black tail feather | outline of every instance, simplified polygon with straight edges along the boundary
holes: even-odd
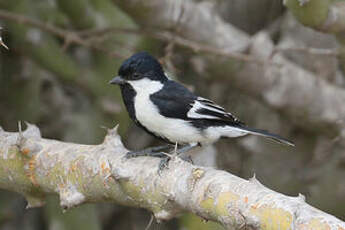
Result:
[[[273,140],[279,143],[291,146],[295,146],[295,144],[291,141],[287,140],[287,139],[280,136],[276,134],[269,133],[268,131],[259,129],[251,128],[244,126],[237,127],[246,131],[250,134],[261,136],[272,139]]]

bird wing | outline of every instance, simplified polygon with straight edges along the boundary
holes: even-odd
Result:
[[[191,105],[192,106],[188,113],[187,112],[187,117],[191,118],[192,119],[202,119],[217,120],[221,120],[231,122],[238,124],[244,124],[240,120],[230,113],[225,111],[225,109],[212,101],[208,99],[200,97],[197,97]]]
[[[187,88],[180,84],[169,80],[164,86],[162,90],[154,94],[150,97],[153,102],[158,108],[161,114],[167,117],[184,119],[187,120],[214,120],[228,122],[235,124],[243,124],[240,120],[230,113],[226,112],[224,108],[218,105],[212,101],[208,99],[202,97],[198,97],[188,90]]]
[[[151,101],[156,105],[159,111],[163,116],[171,118],[175,118],[187,120],[188,119],[187,115],[188,111],[192,108],[191,104],[195,101],[197,97],[185,87],[179,83],[169,80],[164,84],[164,87],[159,91],[151,95],[150,96]]]

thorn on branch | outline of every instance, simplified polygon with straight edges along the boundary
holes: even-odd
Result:
[[[3,42],[2,38],[1,33],[0,33],[0,45],[7,49],[8,50],[9,50],[8,46]],[[0,26],[0,32],[1,32],[2,28]]]
[[[255,173],[254,173],[252,178],[249,178],[249,182],[255,184],[259,186],[261,186],[265,187],[257,180],[256,175]]]
[[[123,147],[123,145],[121,141],[120,137],[118,133],[118,129],[119,125],[117,125],[113,128],[111,129],[105,128],[107,129],[107,133],[104,139],[103,144],[109,144],[115,147]]]
[[[60,205],[64,211],[68,209],[79,205],[85,202],[86,198],[82,193],[78,191],[76,187],[73,185],[65,185],[61,186],[59,194],[60,196]]]
[[[30,141],[30,139],[32,139],[36,140],[41,139],[41,135],[40,131],[37,126],[34,125],[27,122],[24,123],[28,126],[27,127],[26,129],[23,133],[22,128],[21,121],[18,122],[18,127],[19,133],[17,139],[16,144],[20,152],[27,157],[31,158],[30,159],[42,149],[42,146],[41,146],[34,141]]]
[[[300,193],[299,193],[297,197],[300,201],[305,202],[306,202],[306,199],[305,195],[304,195]]]
[[[23,144],[24,144],[25,140],[22,130],[21,121],[18,121],[18,132],[19,130],[18,137],[16,142],[16,146],[17,145],[20,150]]]
[[[27,127],[23,134],[28,138],[30,137],[31,138],[40,139],[41,137],[41,133],[38,127],[37,126],[26,121],[24,121]]]
[[[108,129],[107,127],[107,135],[105,136],[111,137],[118,136],[118,131],[119,125],[118,124],[113,128]]]
[[[254,180],[256,180],[256,174],[255,172],[251,178],[249,178],[249,181]]]

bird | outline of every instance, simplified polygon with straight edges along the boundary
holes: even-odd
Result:
[[[138,151],[134,151],[126,153],[126,158],[131,158],[141,156],[154,156],[163,158],[158,168],[162,169],[167,166],[170,158],[161,151],[167,149],[171,149],[173,145],[180,147],[174,150],[177,155],[189,151],[198,146],[208,145],[213,143],[224,137],[231,138],[244,136],[250,134],[265,137],[286,145],[294,146],[294,143],[276,134],[263,130],[249,127],[231,113],[226,111],[223,107],[208,99],[197,95],[181,84],[173,80],[167,75],[162,66],[157,59],[146,52],[137,52],[123,62],[118,71],[118,76],[114,77],[109,83],[119,85],[123,101],[130,117],[134,123],[151,135],[166,142],[165,145],[153,147]]]

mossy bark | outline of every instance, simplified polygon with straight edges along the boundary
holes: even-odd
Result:
[[[345,227],[345,223],[329,215],[306,204],[303,195],[296,197],[288,197],[268,189],[254,177],[247,181],[223,171],[195,166],[176,158],[171,159],[169,168],[158,174],[157,169],[159,158],[143,157],[135,159],[124,159],[125,154],[128,150],[124,148],[117,133],[116,128],[109,131],[103,143],[99,145],[81,145],[50,140],[42,138],[37,127],[28,124],[28,128],[25,132],[11,133],[0,130],[0,188],[22,193],[28,201],[28,207],[34,207],[43,206],[47,194],[58,194],[60,198],[60,206],[66,209],[90,202],[112,202],[128,206],[145,208],[151,211],[158,221],[170,219],[183,212],[192,212],[207,220],[212,220],[217,222],[227,229],[241,229],[245,226],[254,229],[324,229],[337,230]]]

